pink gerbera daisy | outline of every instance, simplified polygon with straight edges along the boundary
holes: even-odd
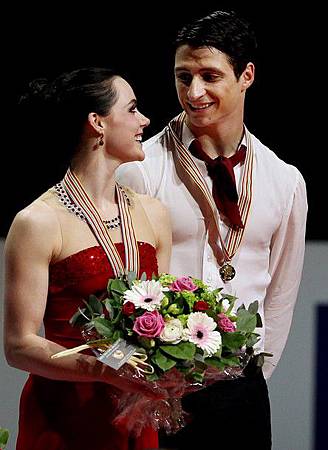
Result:
[[[190,314],[187,321],[188,335],[188,340],[193,343],[197,346],[202,349],[207,356],[211,356],[218,351],[220,347],[222,342],[221,335],[218,331],[214,331],[217,325],[215,321],[205,313],[201,312],[195,312]]]

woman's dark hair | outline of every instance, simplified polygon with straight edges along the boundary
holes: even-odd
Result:
[[[213,47],[226,54],[238,80],[243,71],[245,70],[247,63],[254,62],[255,58],[257,45],[255,35],[248,22],[232,11],[216,11],[185,26],[179,31],[175,40],[175,49],[183,45],[188,45],[194,48],[205,47]]]
[[[90,112],[94,112],[102,116],[108,115],[117,98],[117,93],[113,86],[114,79],[119,75],[109,68],[90,67],[77,69],[60,75],[51,82],[44,78],[36,79],[30,82],[27,90],[21,97],[19,101],[21,112],[25,114],[25,120],[29,121],[29,117],[34,119],[34,128],[30,126],[26,131],[31,134],[36,125],[38,130],[35,134],[35,138],[43,141],[45,151],[49,145],[54,146],[60,151],[64,151],[69,162],[79,142],[83,128]]]

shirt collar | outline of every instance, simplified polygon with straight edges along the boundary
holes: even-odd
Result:
[[[191,143],[194,139],[197,139],[195,137],[184,121],[183,125],[182,134],[182,142],[188,150]],[[244,125],[244,134],[241,142],[239,146],[244,145],[247,147],[246,142],[246,128]]]

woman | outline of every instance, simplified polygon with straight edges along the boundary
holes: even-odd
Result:
[[[148,428],[138,439],[130,438],[126,430],[113,427],[117,389],[143,393],[153,398],[159,395],[146,384],[126,379],[91,355],[79,354],[60,359],[51,359],[51,355],[82,343],[80,331],[69,326],[69,319],[88,296],[105,291],[109,278],[117,275],[124,269],[137,271],[151,277],[153,273],[168,271],[171,241],[170,225],[166,210],[157,200],[131,192],[115,183],[115,170],[121,163],[144,159],[141,141],[144,129],[150,121],[137,110],[136,99],[131,86],[121,77],[107,68],[83,68],[60,76],[50,85],[42,81],[32,83],[30,92],[22,98],[21,104],[30,119],[40,126],[39,118],[43,118],[42,127],[46,127],[45,136],[73,150],[70,166],[63,180],[46,192],[17,214],[8,233],[5,248],[6,271],[5,284],[5,352],[9,365],[31,373],[21,396],[17,450],[80,450],[87,445],[94,450],[119,450],[153,448],[157,447],[157,433]],[[42,320],[45,328],[45,337],[38,335]]]

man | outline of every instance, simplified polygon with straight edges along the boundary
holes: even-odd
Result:
[[[234,13],[217,11],[184,27],[178,34],[176,41],[175,68],[176,89],[183,112],[171,121],[164,130],[146,142],[144,146],[146,157],[143,162],[127,164],[121,167],[119,180],[136,190],[158,198],[170,209],[173,232],[173,248],[170,272],[176,275],[191,275],[214,287],[223,287],[225,292],[238,296],[237,306],[258,300],[263,327],[258,329],[260,336],[256,352],[268,352],[274,355],[265,359],[263,374],[259,358],[254,358],[245,370],[245,377],[234,380],[221,381],[206,389],[185,397],[184,406],[191,414],[192,421],[177,435],[162,440],[167,448],[189,449],[204,448],[248,448],[264,450],[271,448],[270,408],[265,378],[269,377],[279,360],[287,339],[302,272],[307,208],[305,183],[299,171],[281,160],[248,131],[244,123],[244,105],[246,91],[254,82],[256,40],[248,24]]]

